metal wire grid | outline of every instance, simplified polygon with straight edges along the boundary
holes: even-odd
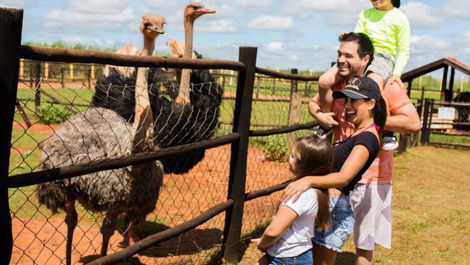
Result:
[[[56,81],[48,81],[41,79],[31,88],[26,80],[19,84],[19,96],[21,100],[18,109],[24,112],[23,116],[18,113],[15,117],[12,148],[10,175],[37,171],[44,140],[59,129],[60,125],[43,125],[44,121],[38,118],[39,114],[56,111],[70,115],[79,115],[89,108],[94,89],[85,82],[73,82],[64,86]],[[228,145],[206,151],[204,160],[199,163],[186,174],[165,174],[156,209],[147,216],[145,227],[146,233],[154,233],[184,222],[201,213],[215,203],[226,200],[230,153]],[[64,262],[66,233],[63,213],[54,216],[46,207],[38,205],[34,186],[10,190],[10,202],[12,206],[15,240],[12,264],[40,264]],[[146,264],[166,264],[170,263],[187,264],[205,264],[220,248],[221,238],[225,215],[221,214],[196,229],[141,253],[134,258]],[[100,252],[101,236],[99,228],[103,219],[103,213],[87,211],[81,205],[77,204],[79,215],[78,225],[74,235],[73,261],[89,262]],[[264,188],[287,180],[290,176],[285,163],[277,161],[266,162],[266,157],[260,148],[259,136],[258,141],[253,140],[250,149],[247,182],[247,191]],[[268,221],[277,208],[278,192],[273,195],[247,202],[245,208],[243,232],[248,233]],[[253,106],[252,128],[267,128],[258,125],[269,121],[272,127],[287,125],[288,102],[276,101],[270,103],[254,101]],[[231,122],[233,118],[233,100],[228,99],[222,101],[216,135],[223,135],[231,131]],[[108,254],[120,249],[117,246],[122,237],[115,234],[111,239]],[[121,217],[118,224],[118,231],[123,234],[126,230]],[[35,104],[35,97],[38,91],[41,97],[41,105]],[[174,132],[169,139],[170,144],[178,138]],[[197,135],[189,135],[190,141],[198,141]],[[268,114],[270,119],[266,120],[263,114]],[[195,86],[192,90],[203,89]],[[301,118],[302,122],[308,118]]]

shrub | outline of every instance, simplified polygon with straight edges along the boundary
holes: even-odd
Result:
[[[266,156],[268,160],[276,161],[280,161],[285,160],[289,152],[286,147],[286,136],[284,135],[274,135],[268,137],[266,142],[264,146],[263,147],[263,151]]]
[[[64,107],[60,105],[55,105],[51,102],[48,102],[48,103],[41,105],[38,111],[38,115],[40,123],[47,124],[47,125],[54,124],[60,124],[66,120],[66,119],[72,115],[72,112]]]

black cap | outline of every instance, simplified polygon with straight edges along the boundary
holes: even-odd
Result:
[[[380,89],[377,83],[372,79],[368,77],[364,76],[357,76],[350,79],[346,86],[343,90],[337,90],[333,92],[333,98],[341,98],[348,97],[354,99],[374,99],[378,101],[381,97]]]

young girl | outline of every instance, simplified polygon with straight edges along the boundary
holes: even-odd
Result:
[[[400,6],[400,0],[370,0],[374,7],[361,12],[354,31],[364,33],[371,39],[375,50],[374,58],[367,70],[367,75],[376,81],[382,91],[389,77],[391,81],[399,79],[409,59],[410,41],[410,29],[408,20],[405,14],[398,9]],[[333,86],[339,82],[341,78],[338,73],[338,67],[334,66],[320,77],[319,84],[319,89],[323,112],[331,112],[331,93]],[[398,147],[398,142],[393,132],[385,131],[383,137],[383,150],[392,150]],[[340,35],[346,34],[343,31]]]
[[[337,90],[332,94],[336,98],[346,98],[345,110],[346,120],[354,125],[354,133],[349,137],[333,147],[334,161],[334,172],[324,176],[307,176],[288,185],[282,194],[282,200],[295,200],[304,191],[312,187],[325,188],[336,188],[340,191],[330,194],[330,207],[332,211],[332,225],[326,232],[315,232],[313,251],[315,258],[315,264],[335,264],[336,253],[341,252],[341,248],[348,238],[354,224],[353,212],[349,200],[349,194],[375,159],[379,151],[379,138],[386,120],[385,102],[381,96],[377,83],[368,77],[352,77],[344,90]]]
[[[267,253],[257,264],[290,264],[309,265],[313,264],[312,250],[312,243],[311,239],[314,234],[314,228],[323,229],[327,228],[329,220],[328,195],[326,190],[322,190],[311,188],[303,192],[295,202],[289,201],[281,204],[276,215],[271,223],[266,229],[262,237],[258,240],[253,240],[258,243],[258,249]],[[301,178],[307,175],[324,175],[330,172],[333,160],[332,157],[332,150],[330,144],[317,135],[310,135],[299,138],[292,150],[289,160],[289,166],[290,170],[297,178]]]

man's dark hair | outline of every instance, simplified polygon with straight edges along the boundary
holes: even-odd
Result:
[[[392,0],[392,2],[391,0],[392,4],[395,8],[399,8],[401,4],[400,1],[401,0]]]
[[[358,43],[359,46],[358,51],[359,57],[362,58],[367,55],[371,56],[370,57],[369,64],[373,61],[374,55],[374,48],[370,39],[366,34],[362,33],[351,32],[340,36],[339,39],[340,42],[354,41],[354,42]]]

